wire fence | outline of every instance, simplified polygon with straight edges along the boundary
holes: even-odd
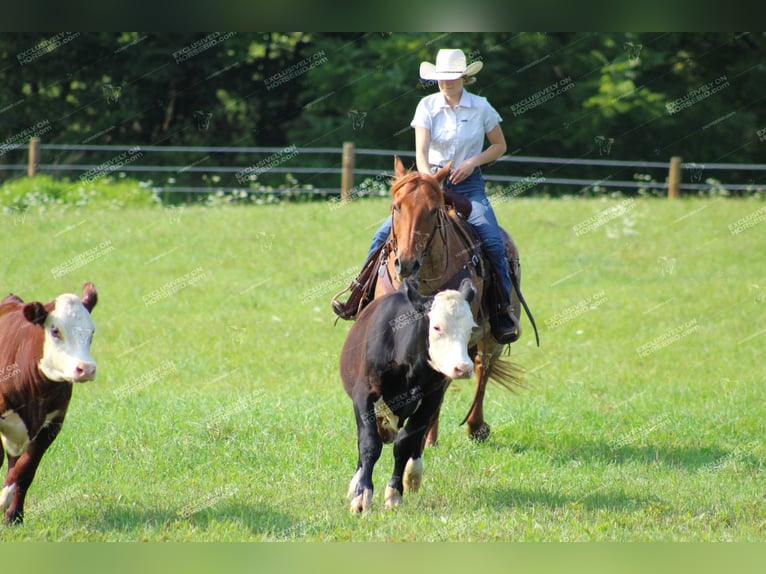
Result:
[[[346,197],[381,192],[392,173],[393,156],[397,155],[414,163],[414,151],[357,148],[349,142],[342,147],[264,147],[44,144],[34,137],[28,147],[20,145],[4,148],[0,157],[0,181],[43,173],[91,182],[104,177],[131,177],[147,181],[147,189],[159,194],[260,193]],[[634,161],[594,158],[571,158],[506,155],[484,169],[485,179],[494,192],[515,195],[586,193],[594,191],[619,190],[628,194],[644,191],[676,197],[682,193],[708,193],[723,190],[737,194],[766,192],[766,164],[709,163],[682,162],[680,158],[670,158],[668,162],[638,160]],[[16,163],[3,163],[6,157],[16,154]],[[27,151],[26,164],[17,160]],[[729,179],[724,183],[713,175],[720,175]],[[378,186],[367,184],[381,182]]]

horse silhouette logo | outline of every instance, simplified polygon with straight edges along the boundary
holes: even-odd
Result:
[[[116,86],[110,83],[102,84],[102,92],[108,104],[112,104],[117,103],[121,95],[122,90],[122,86]]]
[[[367,116],[367,112],[362,112],[355,110],[350,110],[347,116],[351,119],[352,127],[355,131],[362,129],[364,125],[365,120]]]
[[[593,139],[597,145],[599,149],[599,155],[603,156],[610,154],[612,146],[614,142],[614,138],[608,138],[604,136],[597,136]]]
[[[753,294],[755,302],[759,304],[766,302],[766,286],[761,286],[757,284],[751,284],[749,287],[749,291]]]
[[[640,53],[643,47],[643,45],[639,43],[630,42],[626,42],[623,47],[628,53],[628,58],[631,63],[638,63],[640,60]]]
[[[192,115],[198,131],[206,131],[209,127],[212,116],[212,112],[206,112],[202,110],[195,110]]]
[[[675,272],[676,258],[672,257],[664,256],[660,256],[657,260],[657,267],[661,275],[662,276],[671,275]]]
[[[704,164],[691,163],[689,166],[691,182],[696,183],[700,182],[702,179],[703,172],[705,168]]]

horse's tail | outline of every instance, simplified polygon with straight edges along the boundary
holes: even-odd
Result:
[[[502,359],[497,359],[492,365],[489,374],[489,380],[499,384],[512,392],[516,392],[516,388],[525,388],[522,382],[524,371],[519,365]]]
[[[526,388],[522,381],[524,370],[519,366],[509,361],[498,358],[492,364],[488,377],[488,379],[500,385],[507,390],[515,393],[518,388]],[[476,393],[473,401],[466,415],[459,425],[464,425],[476,405],[477,397],[481,393]]]

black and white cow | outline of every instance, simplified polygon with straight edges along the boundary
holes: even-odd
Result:
[[[417,282],[406,280],[398,291],[373,301],[359,316],[349,332],[341,354],[340,371],[344,387],[353,402],[357,428],[358,458],[357,469],[349,488],[352,512],[363,512],[371,507],[373,489],[372,476],[373,468],[381,453],[383,443],[394,442],[393,451],[395,462],[393,474],[385,492],[385,504],[388,508],[401,504],[404,490],[416,491],[420,486],[423,470],[422,455],[426,432],[433,418],[438,414],[445,391],[452,379],[472,377],[474,366],[467,349],[472,330],[476,327],[470,306],[476,292],[470,280],[465,279],[458,290],[445,290],[432,297],[425,297],[418,293]]]

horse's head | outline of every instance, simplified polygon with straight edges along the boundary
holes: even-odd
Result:
[[[451,162],[433,175],[406,170],[400,159],[397,155],[394,164],[396,177],[392,185],[391,192],[393,197],[392,208],[392,229],[395,259],[394,265],[399,281],[409,277],[416,278],[420,269],[424,255],[438,229],[440,218],[440,212],[444,206],[444,195],[441,188],[441,183],[448,175]]]

